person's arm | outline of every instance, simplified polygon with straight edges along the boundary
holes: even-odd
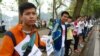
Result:
[[[46,43],[42,41],[41,40],[39,36],[40,42],[40,46],[41,46],[45,47],[46,45]]]
[[[12,41],[10,37],[6,35],[3,37],[3,41],[1,45],[0,46],[0,56],[12,56],[14,50],[14,46]]]

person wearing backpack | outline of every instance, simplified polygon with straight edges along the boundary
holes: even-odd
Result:
[[[67,11],[63,11],[61,14],[61,19],[55,19],[53,26],[52,33],[51,31],[52,39],[51,43],[53,43],[54,51],[54,56],[64,56],[65,52],[65,50],[66,44],[65,46],[66,40],[65,40],[67,36],[66,32],[67,34],[67,25],[64,23],[66,22],[68,17],[69,17],[69,13]]]
[[[32,49],[32,47],[34,44],[38,47],[41,46],[45,46],[45,43],[41,41],[39,36],[38,31],[35,26],[35,23],[37,19],[36,8],[36,6],[33,4],[28,2],[21,4],[19,7],[19,18],[22,22],[23,23],[19,23],[14,27],[8,31],[6,33],[3,38],[3,41],[1,45],[0,46],[0,56],[19,56],[19,55],[15,49],[13,48],[20,43],[22,40],[23,42],[23,40],[28,34],[31,38],[31,41],[33,37],[31,36],[34,35],[35,35],[34,40],[32,42],[33,44],[29,46],[28,44],[28,48],[27,46],[26,50],[24,54],[24,56],[27,56]]]

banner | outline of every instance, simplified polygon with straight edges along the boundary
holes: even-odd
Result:
[[[50,55],[54,50],[52,44],[51,45],[52,36],[43,35],[41,39],[42,40],[45,42],[46,42],[46,47],[47,55],[50,56]]]
[[[27,47],[30,40],[30,36],[28,35],[27,35],[24,40],[19,43],[18,45],[14,47],[17,52],[18,52],[20,56],[24,56],[23,55]],[[43,54],[41,52],[35,44],[34,45],[32,48],[32,51],[30,52],[28,56],[41,56]]]
[[[35,44],[34,45],[31,52],[28,56],[42,56],[42,53]]]

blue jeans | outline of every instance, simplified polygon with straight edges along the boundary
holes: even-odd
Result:
[[[58,51],[54,49],[54,56],[64,56],[65,52],[65,48],[64,47],[60,47],[62,48]]]

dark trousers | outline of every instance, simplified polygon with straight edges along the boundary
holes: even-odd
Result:
[[[67,40],[65,50],[65,56],[68,56],[70,45],[72,40]]]
[[[79,38],[76,34],[74,37],[75,42],[74,45],[74,50],[78,49]]]

